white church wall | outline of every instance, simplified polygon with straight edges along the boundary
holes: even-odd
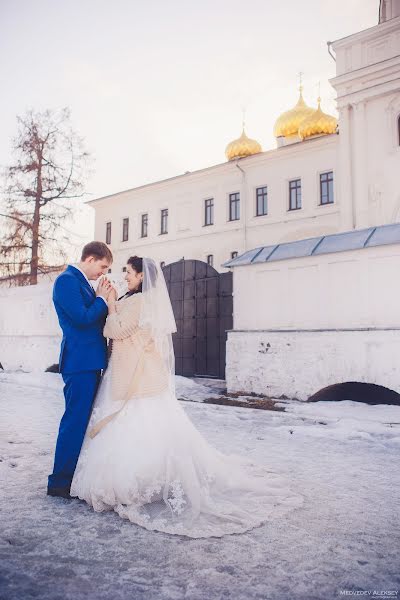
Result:
[[[337,92],[340,138],[338,146],[338,179],[343,209],[343,224],[346,229],[367,227],[373,225],[391,223],[400,221],[400,189],[398,183],[398,172],[400,164],[400,151],[398,121],[400,114],[400,16],[366,30],[333,42],[333,48],[336,53],[336,75],[330,82]]]
[[[106,223],[112,221],[111,247],[115,257],[113,272],[119,273],[131,254],[146,254],[159,261],[173,262],[183,257],[205,261],[208,254],[213,254],[215,269],[224,270],[220,265],[230,258],[231,252],[241,253],[256,245],[336,232],[340,224],[340,199],[335,187],[335,204],[326,206],[319,206],[319,173],[331,170],[336,174],[336,158],[337,134],[310,140],[243,159],[121,193],[91,202],[95,210],[95,238],[105,242]],[[289,198],[288,193],[289,179],[301,178],[303,206],[300,210],[288,211]],[[268,216],[256,216],[256,187],[268,186]],[[241,206],[241,219],[229,222],[229,193],[240,192]],[[204,201],[208,198],[214,198],[214,225],[204,227]],[[168,234],[160,235],[160,210],[167,207],[169,211]],[[141,216],[144,212],[149,214],[149,234],[147,238],[140,238]],[[130,232],[128,241],[122,242],[122,219],[129,217]]]
[[[336,54],[336,70],[337,76],[352,72],[355,72],[372,65],[377,65],[400,55],[399,17],[393,19],[335,41],[333,47]],[[364,85],[368,88],[369,83],[366,79]]]
[[[379,224],[400,222],[400,190],[399,179],[400,157],[400,147],[399,132],[397,123],[400,116],[400,64],[399,66],[398,84],[399,88],[397,92],[386,96],[372,99],[368,102],[366,110],[366,124],[368,140],[368,149],[366,170],[364,175],[367,181],[368,209],[369,224]],[[399,40],[400,38],[400,22],[399,24]]]
[[[387,245],[373,248],[238,267],[234,267],[234,330],[228,333],[226,374],[228,390],[232,392],[243,391],[295,397],[305,399],[323,386],[350,380],[377,383],[400,392],[400,370],[398,364],[400,353],[400,312],[398,306],[400,291],[400,279],[398,275],[400,260],[400,245]]]

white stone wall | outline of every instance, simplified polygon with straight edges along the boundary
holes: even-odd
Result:
[[[234,308],[234,330],[228,333],[226,378],[229,392],[246,391],[278,396],[282,394],[303,399],[327,385],[348,381],[356,381],[380,384],[400,392],[400,276],[400,244],[359,250],[237,267],[233,268]]]
[[[5,369],[21,369],[25,370],[44,369],[58,361],[59,350],[61,338],[61,332],[52,302],[52,284],[44,284],[36,286],[30,286],[7,289],[0,288],[0,361]]]
[[[234,311],[234,329],[239,330],[327,328],[387,328],[400,327],[400,245],[396,244],[301,258],[233,267]]]
[[[304,400],[328,385],[351,381],[378,384],[400,393],[400,329],[398,330],[302,331],[234,331],[229,333],[227,347],[227,367],[226,374],[228,391],[263,394],[274,397],[284,396]]]

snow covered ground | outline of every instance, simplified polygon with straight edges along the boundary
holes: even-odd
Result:
[[[370,406],[352,402],[330,403],[281,402],[285,413],[200,403],[201,399],[213,395],[207,387],[178,377],[177,384],[179,395],[198,402],[183,402],[184,409],[210,442],[227,453],[243,453],[289,476],[293,489],[305,496],[304,505],[282,518],[242,535],[227,536],[221,539],[194,540],[150,532],[121,519],[114,513],[94,513],[84,503],[45,496],[47,475],[51,469],[56,431],[63,408],[62,383],[59,375],[38,373],[0,373],[0,482],[1,486],[0,559],[0,599],[5,600],[84,600],[212,600],[217,599],[248,600],[331,599],[355,595],[355,589],[376,598],[378,593],[393,591],[392,598],[400,598],[400,467],[400,406]]]

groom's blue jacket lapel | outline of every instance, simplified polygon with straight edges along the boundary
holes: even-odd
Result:
[[[66,270],[66,272],[70,272],[78,278],[90,291],[93,297],[94,295],[95,297],[95,292],[92,286],[91,285],[80,270],[76,268],[73,265],[69,265]]]
[[[59,363],[61,372],[68,373],[104,369],[106,365],[106,341],[102,333],[107,312],[107,307],[104,301],[96,296],[93,289],[81,272],[73,266],[68,266],[66,270],[58,276],[54,284],[53,293],[53,300],[63,334]]]

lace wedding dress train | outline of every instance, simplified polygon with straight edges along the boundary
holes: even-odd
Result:
[[[135,398],[121,406],[121,410],[92,438],[86,435],[71,487],[71,494],[85,500],[96,511],[114,510],[122,517],[147,529],[199,538],[244,532],[261,524],[279,517],[302,504],[303,497],[290,490],[289,483],[285,478],[239,456],[227,456],[210,446],[187,416],[184,409],[174,395],[168,391],[151,397]],[[95,403],[88,430],[118,407],[112,398],[111,379],[112,362],[103,378]]]

